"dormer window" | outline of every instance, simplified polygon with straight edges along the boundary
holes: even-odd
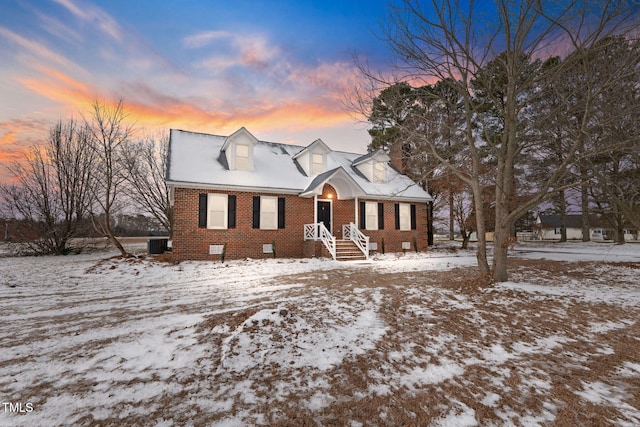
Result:
[[[381,183],[386,182],[386,167],[385,163],[380,161],[376,161],[374,164],[374,181],[378,183]]]
[[[227,137],[221,149],[227,163],[227,168],[232,171],[234,170],[243,171],[254,171],[254,148],[258,141],[254,136],[243,127],[231,135]]]
[[[324,170],[324,155],[315,153],[313,154],[312,155],[312,165],[311,172],[312,170],[312,175],[317,175],[323,172]]]
[[[356,159],[352,162],[352,166],[356,167],[370,182],[379,183],[386,183],[388,180],[388,163],[390,159],[386,153],[380,149],[378,151],[367,154]]]
[[[235,170],[241,170],[246,171],[251,169],[250,165],[249,146],[242,144],[236,144],[235,149]]]
[[[319,175],[327,170],[327,162],[328,156],[331,150],[321,139],[317,139],[312,143],[293,156],[293,158],[304,172],[305,175],[310,177]]]

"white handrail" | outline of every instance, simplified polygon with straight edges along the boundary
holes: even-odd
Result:
[[[351,235],[350,231],[352,223],[348,224],[343,224],[342,227],[342,238],[346,240],[350,240],[351,239]]]
[[[331,255],[334,260],[336,260],[336,238],[333,236],[331,234],[325,226],[321,221],[317,226],[319,238],[323,243]]]
[[[317,229],[317,224],[305,224],[304,227],[304,240],[318,240]]]
[[[355,223],[351,223],[347,226],[343,226],[343,238],[352,240],[365,256],[368,261],[369,258],[369,236],[365,236],[358,228]],[[345,236],[345,230],[348,230],[348,234],[347,232]]]
[[[320,222],[321,223],[307,224],[304,225],[304,240],[320,240],[328,250],[334,260],[336,259],[336,238],[329,232],[324,223]]]

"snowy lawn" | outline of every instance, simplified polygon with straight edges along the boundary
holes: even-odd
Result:
[[[186,262],[176,265],[148,258],[120,260],[104,252],[63,257],[0,257],[0,376],[0,425],[176,425],[322,425],[441,426],[506,425],[640,425],[640,245],[578,244],[531,244],[519,244],[511,261],[511,282],[491,286],[476,276],[474,253],[444,249],[422,254],[388,254],[366,262],[276,259],[226,262]]]

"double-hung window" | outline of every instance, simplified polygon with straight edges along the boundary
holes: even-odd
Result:
[[[263,229],[274,230],[278,228],[277,218],[278,216],[278,208],[277,197],[262,196],[260,206],[260,228]]]
[[[212,229],[227,229],[236,227],[236,195],[205,193],[199,194],[198,209],[198,227]]]
[[[249,147],[248,145],[238,144],[235,147],[235,170],[250,170]]]
[[[378,230],[378,202],[365,202],[365,230]]]
[[[402,231],[407,231],[411,229],[411,211],[410,204],[404,203],[399,203],[399,229]]]
[[[273,230],[285,228],[285,197],[261,196],[253,196],[253,213],[252,226],[254,229]]]
[[[379,183],[386,182],[386,168],[384,163],[379,161],[378,161],[374,163],[374,181]]]
[[[228,220],[228,196],[224,194],[208,194],[208,205],[207,228],[212,229],[226,229],[228,225],[227,218]]]
[[[415,230],[417,229],[417,209],[415,204],[403,203],[395,203],[395,226],[396,230],[404,231]]]
[[[312,153],[312,173],[313,175],[317,175],[323,172],[324,170],[324,157],[322,154],[318,154],[314,153],[313,155]]]

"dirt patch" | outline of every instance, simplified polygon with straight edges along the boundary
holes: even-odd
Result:
[[[251,423],[262,420],[268,425],[359,425],[420,426],[472,417],[480,425],[494,424],[612,425],[640,422],[640,371],[640,327],[637,307],[622,307],[567,298],[498,289],[473,269],[461,268],[444,272],[385,274],[365,271],[336,270],[287,277],[286,281],[307,283],[307,287],[293,291],[297,294],[324,292],[337,302],[365,289],[379,291],[379,315],[388,327],[387,332],[374,348],[347,360],[316,377],[301,370],[279,365],[255,366],[232,378],[216,375],[211,382],[226,378],[235,382],[250,381],[258,403],[235,400],[231,414],[246,414],[243,419]],[[593,264],[513,260],[514,277],[544,286],[551,277],[569,276],[572,281],[602,280],[601,272]],[[211,330],[211,324],[226,324],[231,331],[252,315],[250,311],[208,318],[201,331]],[[311,385],[284,394],[278,385],[296,383],[297,378]],[[227,335],[215,338],[205,333],[209,343],[216,348]],[[636,266],[610,264],[611,269]],[[312,386],[319,378],[324,380],[323,386]],[[322,317],[322,310],[312,313]]]
[[[10,288],[14,299],[4,307],[9,316],[22,319],[20,331],[2,338],[6,356],[0,361],[1,385],[5,399],[34,402],[35,414],[49,407],[65,413],[59,417],[53,410],[40,416],[53,424],[96,425],[213,425],[332,426],[521,425],[640,425],[640,299],[639,266],[631,263],[577,263],[510,259],[510,283],[494,284],[474,268],[394,273],[376,271],[376,264],[344,264],[330,271],[318,270],[266,279],[234,267],[197,263],[176,266],[147,257],[124,259],[116,257],[99,261],[85,271],[94,286],[60,286],[42,297]],[[2,419],[16,425],[34,425],[27,416]],[[46,365],[47,375],[33,374]],[[150,271],[157,282],[144,278]],[[238,269],[227,278],[227,270]]]

